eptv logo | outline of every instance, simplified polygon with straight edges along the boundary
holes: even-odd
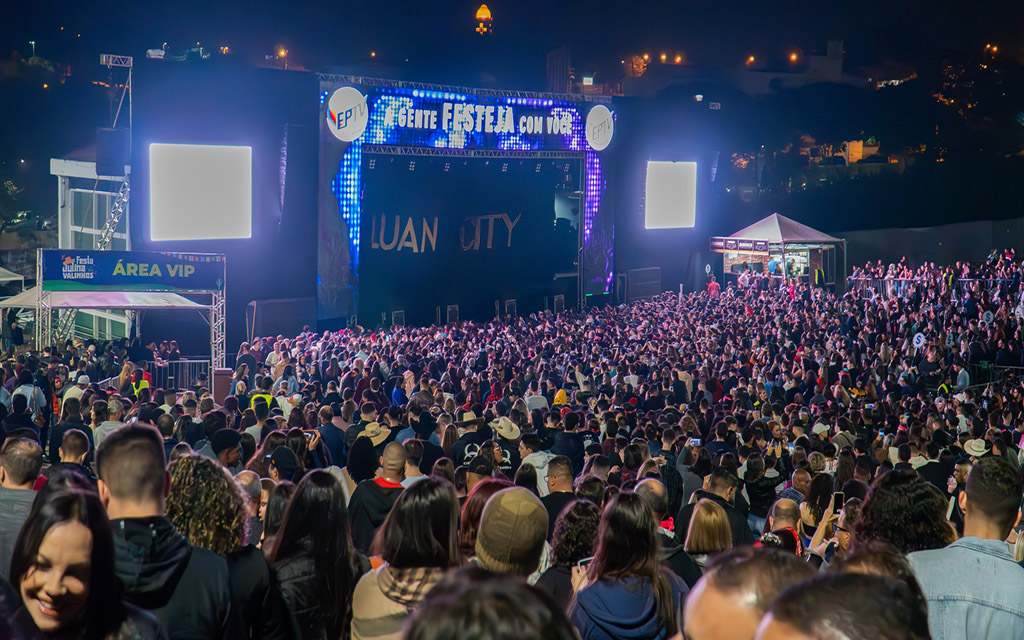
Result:
[[[329,100],[327,119],[329,128],[335,137],[344,142],[352,142],[358,139],[365,131],[368,121],[368,111],[366,97],[355,88],[346,86],[336,90]]]
[[[614,117],[611,111],[605,106],[600,104],[593,107],[587,115],[585,127],[585,135],[588,143],[595,151],[602,151],[608,146],[612,138],[614,131]]]

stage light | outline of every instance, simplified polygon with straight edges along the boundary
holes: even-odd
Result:
[[[153,143],[149,146],[150,202],[150,236],[153,241],[250,238],[252,229],[252,148],[247,146],[172,144]]]
[[[648,161],[645,189],[645,228],[650,229],[685,228],[694,226],[696,210],[696,192],[697,166],[695,162],[676,162]]]

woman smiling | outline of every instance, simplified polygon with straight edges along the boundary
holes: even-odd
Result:
[[[11,567],[12,585],[20,597],[21,608],[16,615],[16,624],[26,637],[34,637],[40,632],[44,637],[107,640],[137,639],[142,640],[166,638],[155,617],[120,601],[120,586],[114,573],[114,554],[111,530],[104,510],[96,494],[74,490],[60,490],[47,495],[24,524],[16,543]]]

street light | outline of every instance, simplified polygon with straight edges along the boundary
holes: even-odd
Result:
[[[790,54],[789,58],[791,62],[796,62],[798,59],[798,53],[794,52]]]
[[[35,58],[35,51],[36,43],[33,39],[33,41],[29,41],[30,46],[31,44],[32,50],[32,57]]]

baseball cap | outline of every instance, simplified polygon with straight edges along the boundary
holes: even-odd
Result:
[[[276,448],[271,455],[271,460],[272,466],[276,468],[280,476],[284,480],[291,480],[299,469],[299,461],[294,451],[285,445],[281,445]]]
[[[493,467],[490,461],[484,457],[477,455],[470,463],[467,469],[467,472],[482,476],[488,477],[493,474]]]
[[[548,514],[543,504],[533,493],[521,487],[511,487],[498,492],[487,501],[482,514],[474,551],[482,567],[490,571],[527,576],[536,570],[540,562],[548,529]]]

